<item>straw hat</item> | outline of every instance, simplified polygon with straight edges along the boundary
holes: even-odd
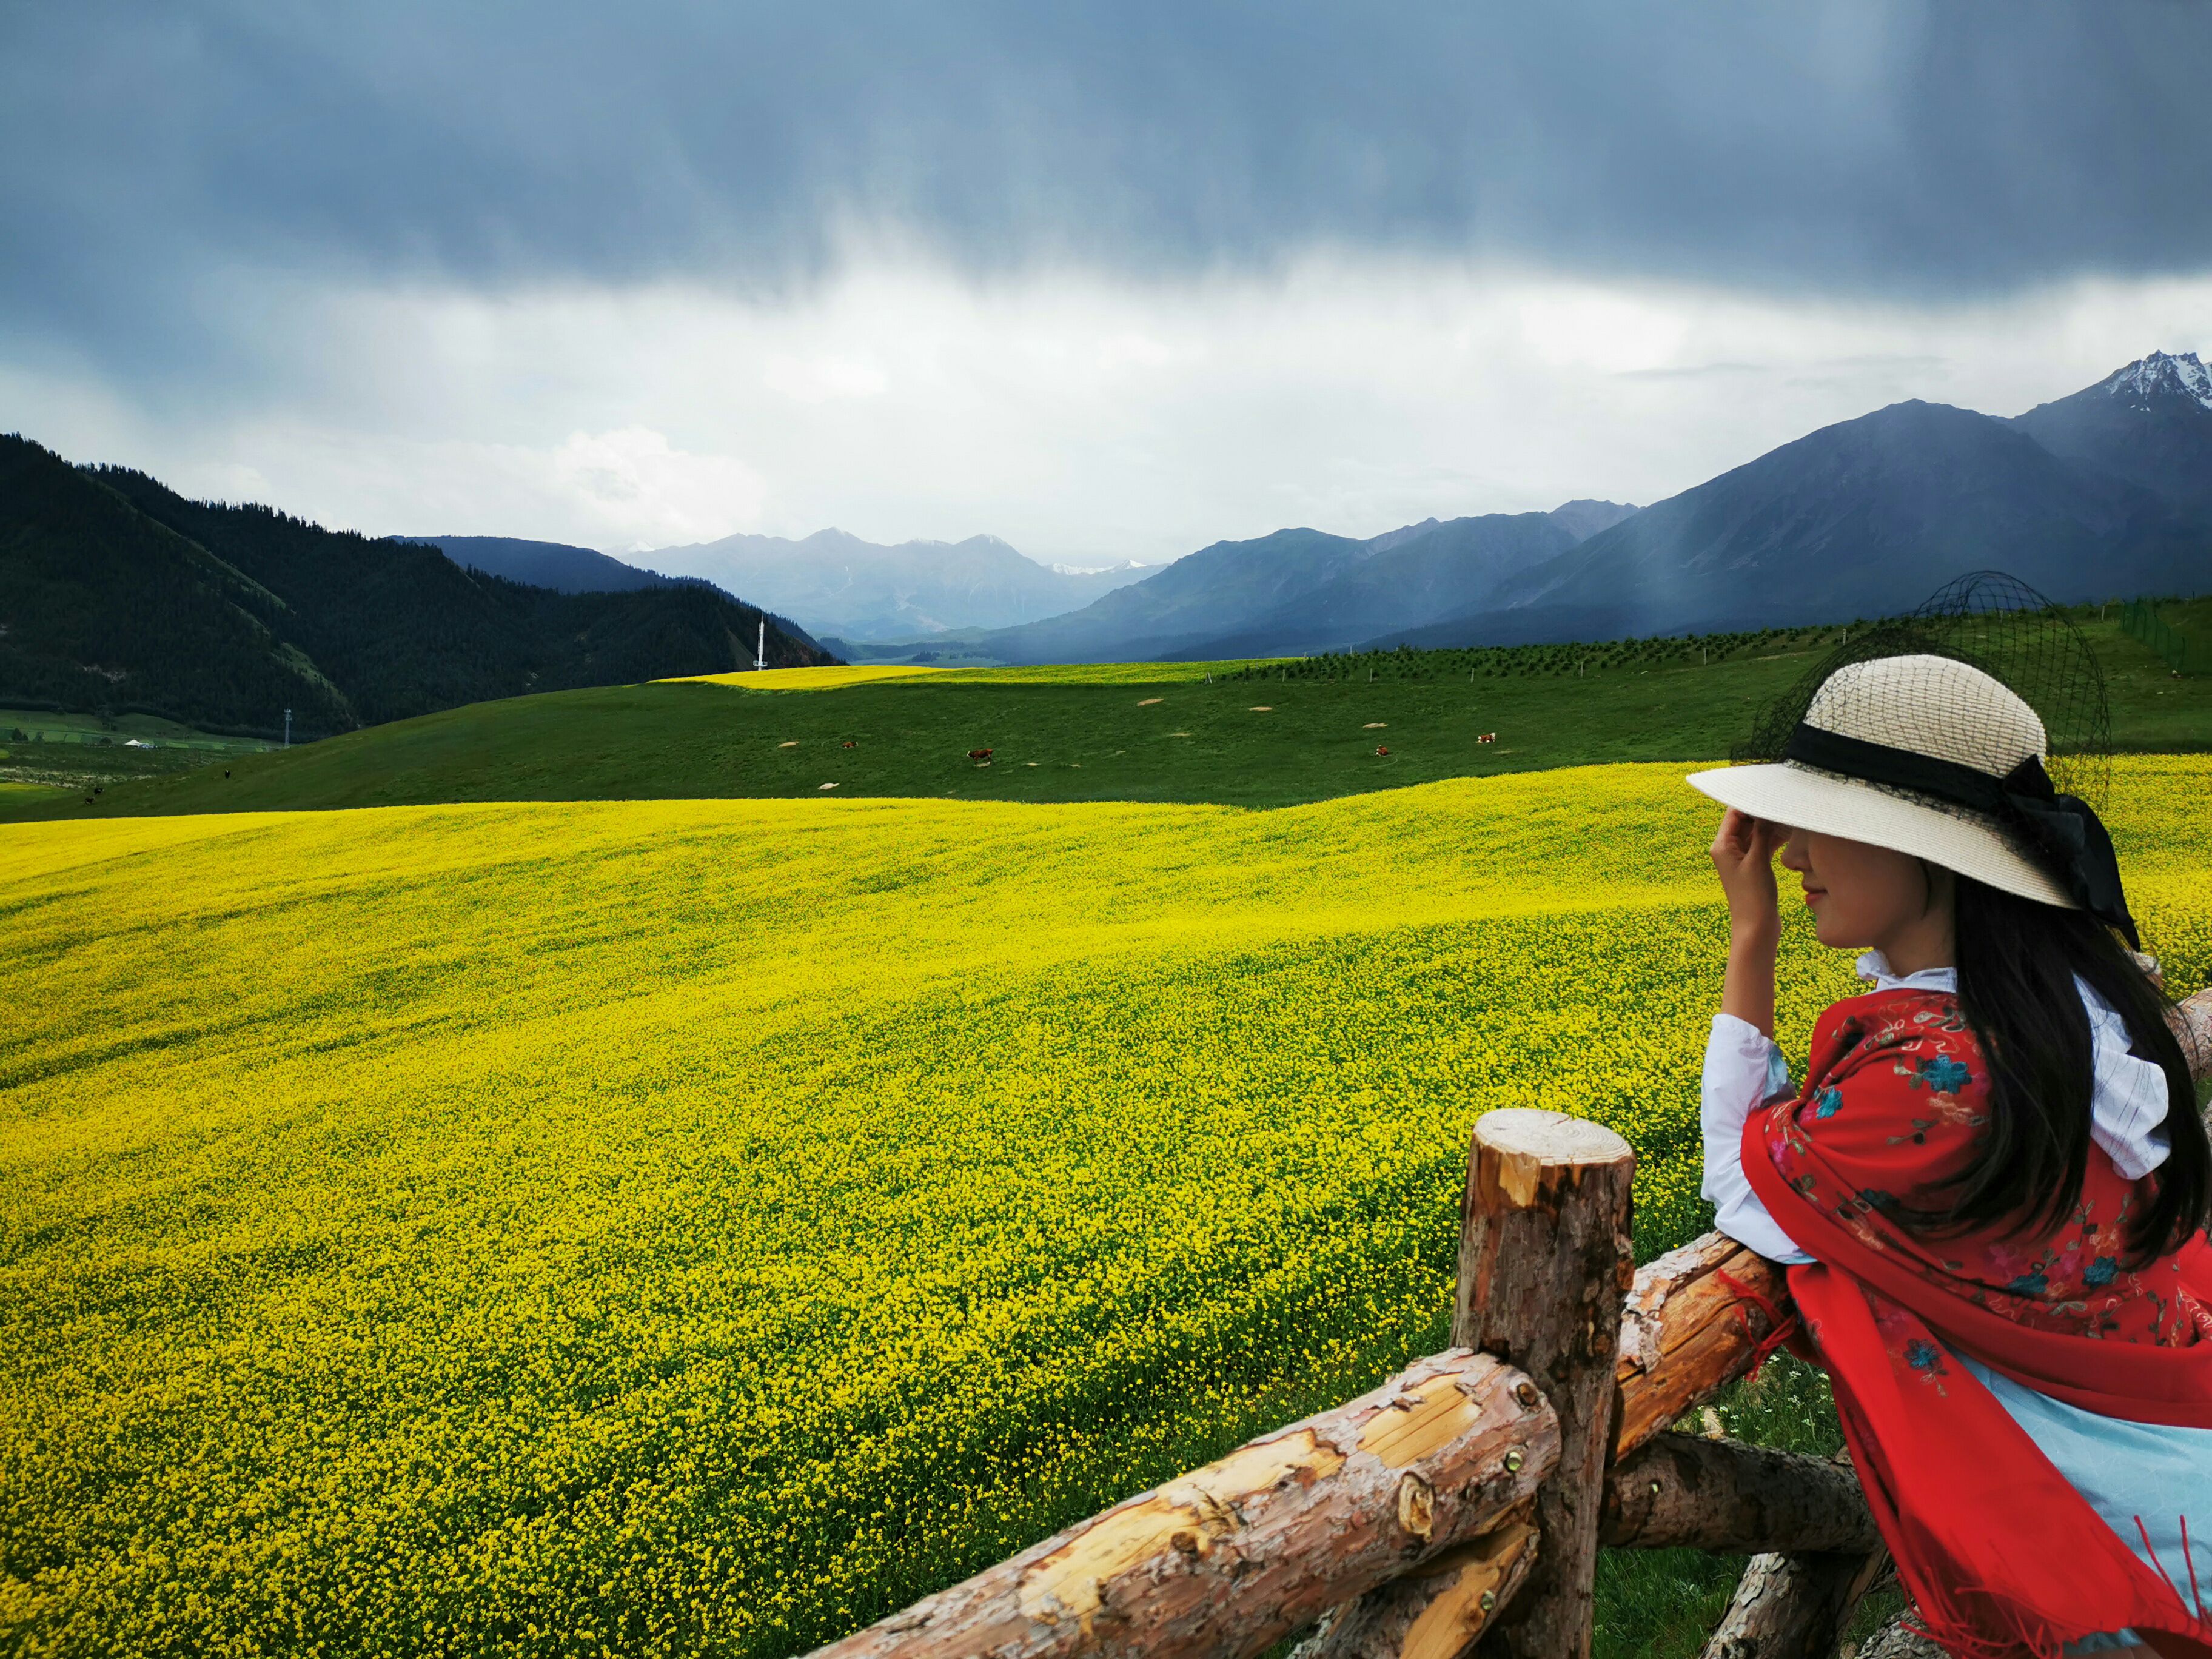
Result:
[[[1820,684],[1778,763],[1735,766],[1692,774],[1686,781],[1711,798],[1761,819],[1880,846],[1921,858],[1996,888],[2060,908],[2082,908],[2050,856],[2032,856],[2029,813],[2048,817],[2053,796],[2042,764],[2048,750],[2044,723],[2027,702],[1990,674],[1948,657],[1905,653],[1846,664]]]

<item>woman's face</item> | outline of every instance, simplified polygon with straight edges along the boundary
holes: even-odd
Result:
[[[1906,973],[1917,967],[1948,964],[1952,934],[1952,885],[1948,874],[1908,854],[1838,836],[1792,829],[1779,856],[1784,866],[1798,873],[1821,944],[1834,948],[1876,948]]]

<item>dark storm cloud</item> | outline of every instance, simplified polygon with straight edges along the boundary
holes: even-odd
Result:
[[[1061,259],[1149,276],[1216,265],[1261,268],[1317,246],[1505,255],[1606,275],[1633,272],[1778,289],[1965,295],[2081,273],[2194,271],[2212,262],[2212,8],[2191,0],[1932,4],[1543,0],[1538,4],[1202,3],[1196,0],[735,5],[523,3],[91,3],[0,9],[0,327],[79,344],[155,336],[226,305],[240,272],[483,283],[690,276],[751,289],[805,282],[834,258],[839,225],[893,226],[958,264],[985,271]]]

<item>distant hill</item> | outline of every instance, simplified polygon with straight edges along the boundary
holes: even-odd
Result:
[[[1302,594],[1311,592],[1349,570],[1370,552],[1366,543],[1302,527],[1281,530],[1253,540],[1217,543],[1190,555],[1140,582],[1116,590],[1071,613],[981,636],[981,648],[1004,660],[1023,663],[1148,659],[1195,655],[1206,642],[1250,627]]]
[[[1130,564],[1080,572],[1039,564],[995,536],[980,535],[957,542],[913,541],[884,546],[832,528],[799,539],[744,534],[639,555],[656,568],[702,577],[802,621],[811,632],[859,640],[915,641],[958,629],[1001,628],[1069,611],[1146,575],[1151,568]]]
[[[2014,416],[2013,424],[2054,453],[2126,479],[2191,513],[2212,514],[2212,374],[2194,353],[2170,355],[2160,350],[2124,368],[2098,385]]]
[[[1383,630],[1406,626],[1409,621],[1457,613],[1491,602],[1512,577],[1571,550],[1580,539],[1553,514],[1479,515],[1429,526],[1403,540],[1399,532],[1376,540],[1388,544],[1317,587],[1289,600],[1236,634],[1222,635],[1176,654],[1210,659],[1277,654],[1304,654],[1346,647]]]
[[[1547,514],[1496,514],[1407,526],[1367,539],[1351,539],[1307,528],[1288,529],[1248,541],[1217,543],[1071,614],[981,636],[974,648],[1012,662],[1185,659],[1298,653],[1348,646],[1387,626],[1415,626],[1487,603],[1512,575],[1573,548],[1579,539],[1576,524],[1620,520],[1635,508],[1582,501]]]
[[[520,693],[726,671],[750,663],[759,611],[696,585],[569,595],[464,571],[435,548],[331,532],[263,506],[222,506],[187,501],[146,475],[120,468],[77,468],[33,442],[0,436],[0,702],[101,712],[143,711],[215,729],[275,734],[291,707],[296,732],[329,732]],[[830,661],[820,647],[770,617],[767,655],[777,666]]]
[[[665,585],[669,579],[655,572],[629,564],[594,550],[568,544],[503,537],[441,535],[392,538],[438,548],[457,564],[521,583],[567,593],[630,591]]]
[[[1571,501],[1553,510],[1548,516],[1567,530],[1577,543],[1609,528],[1633,515],[1639,509],[1632,505],[1586,498]]]
[[[2054,454],[2020,424],[1956,408],[1911,400],[1819,430],[1629,518],[1505,585],[1491,601],[1419,629],[1376,634],[1368,644],[1453,645],[1582,639],[1800,623],[1889,614],[1916,602],[1948,579],[1978,568],[2001,568],[2060,600],[2190,589],[2212,582],[2212,522],[2117,472]]]

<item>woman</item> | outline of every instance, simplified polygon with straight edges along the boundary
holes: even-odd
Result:
[[[1846,665],[1823,682],[1775,763],[1701,772],[1689,781],[1729,808],[1711,849],[1730,908],[1732,947],[1704,1078],[1706,1191],[1723,1231],[1785,1265],[1808,1352],[1829,1371],[1850,1451],[1923,1628],[1954,1654],[1990,1656],[2141,1647],[2165,1656],[2212,1656],[2212,1254],[2203,1234],[2212,1199],[2212,1156],[2164,998],[2118,938],[2136,941],[2109,839],[2091,810],[2050,785],[2043,725],[2026,702],[1987,673],[1940,655],[1894,655]],[[1793,1091],[1772,1039],[1778,900],[1772,860],[1797,874],[1823,945],[1865,948],[1859,969],[1875,988],[1828,1009],[1816,1024],[1804,1088]]]

